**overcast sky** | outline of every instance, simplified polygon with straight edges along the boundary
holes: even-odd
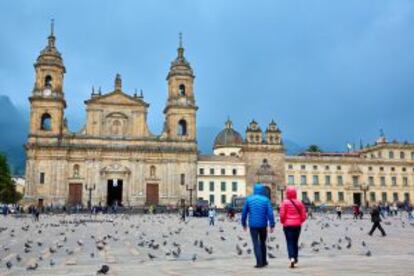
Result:
[[[251,119],[256,119],[264,130],[273,118],[283,131],[283,137],[304,146],[315,143],[328,150],[345,150],[345,142],[373,142],[382,127],[389,139],[414,141],[414,0],[331,1],[290,0],[282,1],[227,1],[220,0],[190,1],[79,1],[65,1],[27,0],[27,1],[0,1],[0,94],[8,95],[19,108],[28,110],[28,100],[34,81],[33,64],[40,51],[46,44],[51,18],[55,18],[55,30],[58,48],[62,54],[67,71],[64,88],[68,105],[66,112],[71,130],[76,131],[82,126],[85,114],[83,101],[89,98],[92,85],[101,86],[103,91],[112,91],[115,73],[122,75],[124,89],[132,94],[135,89],[143,89],[145,98],[150,105],[148,120],[152,131],[157,134],[161,131],[164,118],[162,111],[166,101],[167,91],[166,77],[171,60],[175,59],[179,32],[183,32],[185,54],[196,74],[195,93],[198,106],[198,126],[207,129],[221,129],[228,115],[232,118],[235,128],[243,133]]]

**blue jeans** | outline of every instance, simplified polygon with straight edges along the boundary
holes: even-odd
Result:
[[[250,232],[253,244],[254,252],[256,258],[257,266],[261,267],[267,265],[267,256],[266,247],[267,231],[266,227],[262,228],[250,228]]]
[[[288,252],[289,259],[294,258],[296,262],[298,258],[298,243],[301,230],[301,226],[287,226],[283,228],[286,239]]]

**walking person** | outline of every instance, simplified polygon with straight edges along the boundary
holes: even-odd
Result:
[[[339,206],[336,207],[337,219],[341,220],[342,213],[342,209],[341,206],[337,205]]]
[[[354,220],[358,219],[360,210],[359,211],[359,206],[355,204],[352,209],[353,211],[353,218]]]
[[[267,227],[270,226],[270,233],[273,233],[275,223],[273,211],[270,200],[266,195],[266,191],[263,184],[257,183],[254,187],[253,195],[251,195],[247,198],[242,211],[242,224],[244,231],[247,231],[247,217],[248,219],[248,224],[253,244],[254,252],[256,259],[256,263],[255,268],[261,268],[268,265],[267,258],[266,242],[267,238]]]
[[[216,213],[214,208],[212,206],[209,210],[208,214],[209,220],[209,226],[214,226],[215,224],[215,217]]]
[[[386,234],[384,230],[381,225],[381,221],[380,211],[378,207],[374,205],[371,212],[371,221],[373,224],[371,229],[369,233],[367,233],[371,236],[372,236],[373,232],[378,228],[383,236],[386,236]]]
[[[306,210],[302,202],[297,199],[297,193],[295,187],[289,186],[286,191],[286,199],[281,203],[280,208],[280,220],[283,225],[283,228],[286,239],[289,259],[290,261],[290,268],[294,268],[294,267],[298,262],[298,243],[300,235],[301,229],[301,225],[305,222],[306,218]]]

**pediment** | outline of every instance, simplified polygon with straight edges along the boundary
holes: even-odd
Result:
[[[127,105],[131,106],[131,105],[148,107],[148,104],[143,101],[142,98],[138,97],[133,97],[119,91],[116,91],[111,93],[100,96],[96,96],[85,102],[87,104],[91,104],[116,105]]]

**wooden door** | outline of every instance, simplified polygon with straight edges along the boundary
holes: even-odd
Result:
[[[73,205],[82,204],[82,184],[76,183],[72,183],[70,184],[69,185],[69,196],[68,201],[69,205]]]
[[[147,184],[147,188],[146,203],[148,205],[158,205],[159,201],[159,189],[158,184]]]

